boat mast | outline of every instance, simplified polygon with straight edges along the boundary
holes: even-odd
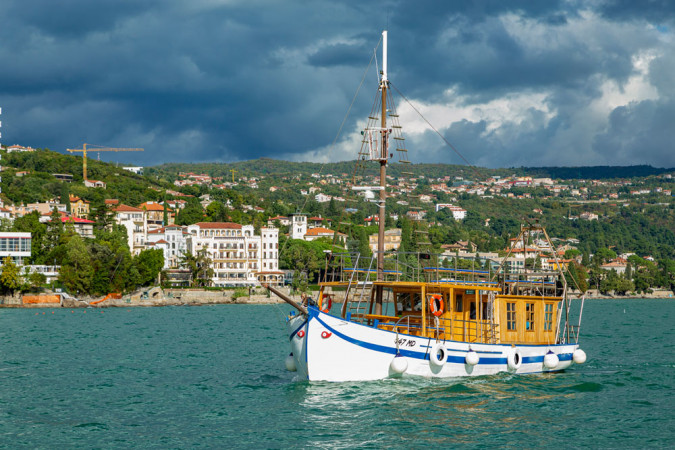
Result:
[[[387,31],[382,31],[383,47],[383,67],[381,75],[380,87],[381,93],[381,137],[380,174],[379,209],[379,218],[377,260],[377,281],[384,281],[384,249],[385,227],[386,179],[386,168],[388,157],[388,135],[386,119],[387,111],[387,90],[388,86],[387,71]],[[382,314],[383,292],[383,287],[377,284],[375,299],[375,314]]]

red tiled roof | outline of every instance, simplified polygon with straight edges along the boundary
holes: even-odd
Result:
[[[199,228],[206,229],[241,229],[243,225],[230,222],[200,222],[196,224]]]
[[[142,203],[139,207],[148,211],[163,211],[164,207],[158,203],[152,202],[144,202],[146,203]]]
[[[122,204],[121,204],[112,210],[119,212],[143,212],[143,210],[139,208],[134,207]]]
[[[60,220],[64,223],[71,222],[79,224],[94,223],[95,223],[95,221],[76,217],[73,216],[69,217],[62,216]]]

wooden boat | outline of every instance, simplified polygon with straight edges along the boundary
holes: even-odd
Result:
[[[365,129],[361,158],[380,163],[380,186],[356,188],[379,192],[379,219],[378,250],[368,259],[356,254],[328,254],[318,296],[315,301],[299,304],[275,288],[269,289],[296,308],[287,319],[287,329],[291,350],[285,366],[308,380],[342,381],[373,380],[396,376],[452,377],[486,375],[504,372],[519,374],[561,371],[576,363],[584,363],[587,357],[578,344],[583,299],[577,313],[578,324],[572,324],[571,306],[562,264],[556,260],[555,271],[508,271],[504,262],[493,269],[489,264],[487,270],[444,266],[437,255],[426,253],[405,254],[384,249],[386,167],[390,157],[390,142],[399,128],[387,125],[387,106],[389,82],[387,78],[387,31],[383,35],[383,66],[379,86],[379,112],[369,118],[376,122]],[[526,242],[535,235],[544,236],[549,249],[555,249],[544,228],[536,224],[522,227],[518,241]]]

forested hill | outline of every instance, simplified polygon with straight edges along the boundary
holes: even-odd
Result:
[[[674,172],[675,168],[657,168],[647,165],[625,166],[544,167],[529,167],[490,169],[479,167],[445,164],[403,164],[392,162],[388,174],[395,177],[404,172],[431,177],[458,176],[469,178],[496,176],[526,176],[557,179],[609,179],[642,177]],[[176,174],[183,172],[205,173],[213,177],[230,177],[234,169],[239,176],[274,175],[307,175],[312,173],[353,174],[356,166],[356,161],[347,161],[331,163],[292,162],[265,158],[229,163],[169,163],[147,168],[146,174]],[[377,165],[369,164],[363,173],[375,175],[379,170]]]

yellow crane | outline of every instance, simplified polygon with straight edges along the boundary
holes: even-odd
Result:
[[[236,182],[235,181],[234,178],[234,174],[239,171],[236,171],[238,170],[232,169],[230,171],[232,174],[232,183]]]
[[[105,151],[123,152],[130,151],[144,151],[144,148],[114,148],[84,143],[82,149],[65,149],[71,153],[79,152],[83,154],[83,176],[84,180],[87,180],[87,151],[94,151],[98,152]],[[89,149],[86,147],[90,147]]]

